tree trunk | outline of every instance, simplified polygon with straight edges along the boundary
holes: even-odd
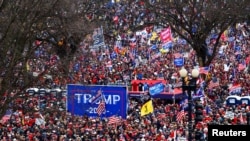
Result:
[[[206,64],[205,63],[203,59],[201,59],[203,58],[197,55],[198,59],[199,66],[202,67]]]

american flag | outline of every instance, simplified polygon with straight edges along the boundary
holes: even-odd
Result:
[[[98,106],[96,111],[99,116],[105,111],[105,102],[103,101],[102,100]]]
[[[210,81],[209,86],[208,84],[209,89],[213,89],[215,87],[219,86],[219,82],[218,81],[216,82]]]
[[[184,109],[181,110],[181,111],[177,113],[176,120],[177,122],[181,122],[185,115]]]
[[[108,125],[115,124],[119,123],[121,121],[119,117],[115,116],[112,116],[109,118]]]
[[[241,85],[234,85],[230,87],[229,90],[229,94],[237,93],[241,93],[241,89],[242,89]]]
[[[209,72],[209,67],[200,67],[199,70],[200,74],[208,74]]]
[[[12,111],[11,110],[7,110],[6,113],[2,118],[0,122],[2,123],[6,123],[10,118],[12,114]]]

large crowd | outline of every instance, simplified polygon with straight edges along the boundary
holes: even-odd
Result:
[[[125,84],[130,87],[131,80],[151,80],[164,79],[168,83],[174,84],[181,80],[178,73],[181,68],[174,65],[175,54],[181,54],[185,59],[184,67],[189,70],[198,65],[195,52],[186,42],[174,33],[172,33],[172,48],[164,50],[158,36],[162,28],[155,26],[151,26],[136,32],[119,33],[117,29],[125,29],[131,22],[125,23],[134,17],[127,15],[126,19],[113,20],[117,23],[114,27],[117,32],[113,33],[117,38],[105,40],[105,46],[98,50],[90,49],[93,46],[87,41],[93,37],[90,36],[82,42],[69,65],[69,76],[55,77],[52,74],[61,74],[59,65],[61,65],[60,58],[57,54],[49,54],[52,45],[48,43],[41,43],[37,41],[33,45],[38,47],[35,58],[31,60],[27,63],[27,68],[34,76],[45,70],[48,64],[51,69],[46,76],[40,79],[41,84],[47,84],[41,87],[52,89],[55,88],[65,89],[66,84],[118,85]],[[182,122],[177,122],[176,117],[182,105],[178,102],[174,103],[163,99],[153,99],[154,113],[141,117],[140,114],[140,108],[147,99],[143,99],[130,97],[128,113],[126,119],[120,119],[120,122],[113,125],[108,124],[109,118],[97,118],[73,115],[66,111],[66,95],[61,91],[55,91],[53,92],[45,92],[43,95],[34,93],[26,99],[17,99],[14,103],[18,108],[11,111],[11,115],[9,119],[1,122],[0,127],[0,140],[7,141],[11,140],[15,141],[47,141],[63,141],[74,140],[79,141],[83,140],[100,141],[120,141],[129,140],[141,141],[145,140],[168,141],[179,141],[187,139],[188,135],[188,120],[187,116],[182,119]],[[230,95],[230,87],[237,85],[241,85],[241,92],[237,95],[245,96],[250,94],[250,86],[249,63],[250,52],[249,47],[250,43],[249,32],[250,29],[248,23],[240,23],[229,28],[220,42],[218,52],[212,63],[209,67],[209,74],[212,82],[216,82],[219,84],[211,86],[209,82],[204,91],[204,96],[202,100],[203,107],[207,107],[211,110],[204,109],[203,121],[196,125],[194,130],[200,130],[202,133],[202,140],[207,140],[208,124],[232,125],[241,124],[247,124],[247,116],[250,112],[249,106],[245,105],[229,106],[224,103],[227,96]],[[140,23],[144,20],[149,20],[154,17],[143,17],[143,13],[138,12],[138,16],[133,20]],[[116,15],[126,7],[120,5],[109,12],[115,12]],[[209,51],[214,42],[213,35],[207,41]],[[227,117],[226,114],[229,110],[234,113],[234,117]],[[131,11],[138,9],[138,7],[132,7]],[[106,13],[107,15],[114,15],[114,13]],[[27,91],[26,95],[31,94]]]

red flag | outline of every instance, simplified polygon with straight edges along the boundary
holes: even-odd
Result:
[[[170,27],[168,28],[163,30],[160,34],[161,41],[164,43],[172,41],[172,37],[171,28]]]

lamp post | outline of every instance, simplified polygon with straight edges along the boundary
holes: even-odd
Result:
[[[180,75],[182,79],[182,88],[183,94],[186,90],[188,94],[188,131],[189,129],[188,136],[188,141],[192,141],[192,129],[193,131],[192,122],[192,91],[195,92],[196,92],[196,81],[199,75],[199,70],[197,69],[193,69],[191,72],[191,76],[192,77],[188,76],[188,71],[184,68],[182,68],[179,72]]]

